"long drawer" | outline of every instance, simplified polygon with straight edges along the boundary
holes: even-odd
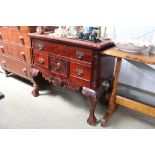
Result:
[[[45,41],[37,40],[33,40],[32,47],[33,45],[33,49],[40,51],[44,51],[55,54],[78,60],[83,61],[90,63],[92,62],[92,50],[81,48],[79,47],[69,46],[57,43]]]
[[[3,68],[16,74],[20,75],[22,77],[29,79],[31,79],[31,74],[30,72],[31,68],[31,64],[17,60],[14,59],[10,57],[3,55],[0,54],[0,63],[2,67]]]
[[[28,37],[28,32],[26,31],[19,31],[13,30],[11,31],[7,29],[2,29],[1,32],[0,36],[1,40],[5,41],[6,42],[17,44],[22,46],[26,46],[30,47],[31,45],[31,41],[29,35]]]
[[[31,63],[31,48],[29,47],[20,46],[15,44],[13,44],[6,42],[0,42],[0,52],[14,57],[30,63]]]

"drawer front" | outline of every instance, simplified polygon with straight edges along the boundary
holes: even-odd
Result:
[[[31,74],[30,72],[31,68],[31,64],[26,63],[21,61],[15,60],[9,57],[2,55],[0,55],[0,63],[2,67],[3,68],[4,68],[23,77],[31,79],[29,78],[31,78]]]
[[[11,42],[12,42],[19,45],[24,46],[29,46],[30,48],[31,44],[30,37],[29,37],[27,32],[21,32],[15,31],[11,31]]]
[[[61,75],[67,77],[69,76],[69,61],[53,57],[51,57],[49,58],[50,64],[50,71],[52,71],[53,72]]]
[[[34,52],[34,63],[43,67],[48,68],[49,68],[49,58],[47,54],[43,53]]]
[[[73,63],[70,63],[70,76],[74,77],[88,81],[92,80],[91,79],[91,67],[81,65]]]
[[[85,61],[91,63],[92,59],[92,50],[90,50],[82,48],[70,46],[65,45],[52,42],[36,40],[33,40],[33,48],[40,51],[44,51],[55,54],[68,57],[71,58],[82,61]]]
[[[31,49],[30,47],[26,47],[15,45],[17,44],[12,44],[4,42],[2,47],[4,48],[3,54],[4,53],[17,58],[27,62],[31,63]]]

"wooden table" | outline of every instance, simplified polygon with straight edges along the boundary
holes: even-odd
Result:
[[[0,99],[4,98],[4,93],[3,95],[0,91]]]
[[[106,124],[115,110],[117,106],[117,105],[121,105],[136,111],[141,112],[148,115],[152,117],[155,117],[155,107],[150,106],[143,103],[132,100],[121,96],[117,95],[118,81],[119,74],[121,66],[122,59],[130,60],[139,62],[147,64],[155,64],[155,55],[151,55],[147,56],[141,54],[129,53],[121,51],[115,47],[102,52],[101,53],[105,55],[112,56],[116,58],[116,62],[115,75],[114,80],[113,87],[109,102],[107,111],[106,112],[106,113],[102,119],[101,124],[102,126]]]

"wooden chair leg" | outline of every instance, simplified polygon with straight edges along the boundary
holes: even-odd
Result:
[[[115,110],[117,106],[116,101],[115,103],[117,92],[118,82],[119,74],[121,66],[122,58],[117,58],[116,60],[116,64],[115,75],[114,80],[112,93],[111,95],[109,105],[108,103],[108,108],[105,115],[104,116],[101,121],[101,125],[103,126],[106,125],[106,124]]]

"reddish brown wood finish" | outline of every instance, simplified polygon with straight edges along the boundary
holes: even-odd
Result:
[[[9,72],[11,72],[30,80],[31,81],[32,81],[31,74],[30,76],[31,64],[31,56],[32,58],[31,51],[31,41],[29,36],[28,35],[29,32],[35,32],[36,27],[35,26],[31,27],[27,26],[1,26],[0,29],[0,56],[2,68],[5,70],[6,76],[7,76]]]
[[[54,42],[51,44],[50,45],[48,41],[37,40],[33,40],[32,45],[33,43],[33,49],[35,49],[39,51],[45,51],[50,53],[59,55],[64,56],[70,58],[76,59],[81,61],[85,61],[91,63],[92,57],[92,50],[85,49],[77,47],[67,45],[60,43],[62,44],[55,42]]]
[[[16,74],[27,79],[30,79],[31,78],[31,74],[30,72],[31,68],[31,64],[24,62],[23,62],[19,60],[14,59],[11,57],[5,55],[1,55],[0,53],[0,62],[1,66],[3,69]]]
[[[101,95],[104,91],[101,83],[105,80],[111,80],[113,76],[114,64],[114,58],[110,57],[101,56],[100,51],[109,47],[110,45],[113,46],[113,43],[109,41],[104,41],[100,43],[92,43],[84,41],[80,41],[75,39],[60,38],[54,37],[48,37],[47,33],[42,35],[38,35],[37,33],[33,33],[29,35],[32,37],[33,55],[33,62],[34,60],[33,66],[32,75],[35,82],[34,89],[31,93],[35,96],[39,96],[39,83],[36,77],[41,73],[44,78],[54,85],[72,89],[73,90],[82,90],[82,94],[86,96],[90,101],[90,113],[87,122],[92,125],[96,125],[96,118],[94,114],[95,108],[98,101]],[[43,58],[41,62],[39,62],[39,58]],[[44,63],[42,62],[44,59]],[[108,62],[108,67],[107,65]]]
[[[90,82],[91,80],[91,67],[86,66],[74,63],[70,63],[70,76],[80,79],[85,80]]]

